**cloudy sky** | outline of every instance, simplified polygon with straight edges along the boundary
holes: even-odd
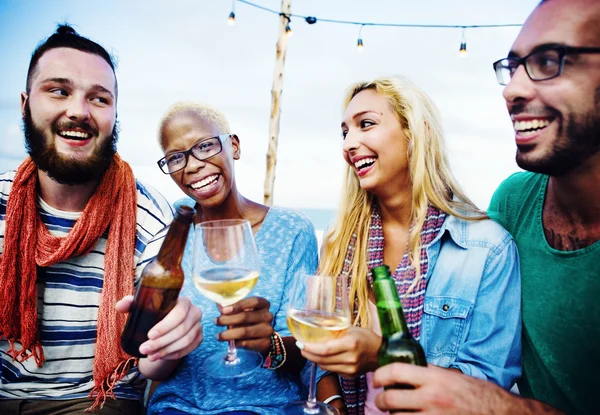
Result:
[[[18,94],[23,90],[30,56],[37,43],[52,33],[58,23],[70,22],[80,33],[104,45],[118,60],[120,138],[118,151],[132,165],[138,177],[160,190],[171,202],[182,196],[177,186],[155,166],[161,155],[155,136],[160,116],[172,104],[181,99],[206,102],[223,109],[241,140],[242,159],[237,162],[236,173],[240,189],[246,196],[262,202],[269,128],[272,79],[280,17],[236,1],[236,25],[229,26],[226,19],[232,8],[231,0],[86,0],[0,0],[0,80],[0,171],[15,168],[24,157]],[[449,155],[458,180],[478,205],[485,209],[495,188],[506,176],[515,171],[513,133],[501,93],[492,70],[492,62],[506,55],[519,28],[468,29],[465,34],[468,46],[467,57],[458,57],[461,29],[437,29],[366,27],[361,31],[365,47],[361,53],[356,48],[359,26],[318,22],[312,26],[300,19],[292,19],[293,36],[289,40],[285,70],[275,195],[275,204],[299,208],[336,208],[343,169],[340,129],[341,101],[345,88],[353,82],[396,73],[408,76],[431,95],[442,111]],[[522,23],[538,0],[455,0],[292,0],[292,13],[320,18],[365,22],[464,25]],[[280,0],[254,0],[258,5],[279,10]]]

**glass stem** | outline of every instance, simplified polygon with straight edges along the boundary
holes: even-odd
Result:
[[[237,364],[239,360],[237,354],[237,349],[234,340],[229,340],[228,345],[228,349],[226,359],[225,359],[227,364]]]
[[[316,407],[316,374],[317,364],[313,362],[311,366],[310,380],[309,387],[309,391],[307,403],[307,409],[311,409]]]

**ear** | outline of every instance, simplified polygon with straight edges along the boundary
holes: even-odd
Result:
[[[25,107],[28,97],[27,93],[25,92],[21,92],[21,108],[22,116],[26,115],[25,114]]]
[[[241,155],[240,141],[238,136],[234,134],[231,137],[232,148],[233,152],[233,156],[234,160],[239,160]]]

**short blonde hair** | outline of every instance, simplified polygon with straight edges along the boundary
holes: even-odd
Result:
[[[231,133],[229,122],[223,112],[216,108],[210,105],[191,101],[181,101],[171,105],[163,116],[159,124],[158,137],[159,145],[163,148],[163,129],[168,122],[177,116],[183,114],[190,114],[195,116],[218,129],[219,134],[227,134]]]
[[[399,121],[407,141],[409,170],[412,186],[411,227],[407,248],[411,265],[415,267],[417,276],[409,291],[413,288],[420,278],[420,235],[429,205],[433,205],[448,214],[470,220],[485,219],[486,215],[475,206],[463,192],[453,176],[445,153],[442,127],[439,111],[429,96],[411,81],[402,76],[381,77],[370,82],[358,82],[348,88],[343,105],[344,111],[355,96],[365,90],[371,90],[388,99],[390,107]],[[343,268],[347,249],[353,234],[356,234],[356,244],[350,270],[352,277],[349,298],[350,305],[359,311],[354,324],[369,328],[370,320],[367,305],[369,290],[366,277],[368,273],[367,264],[368,237],[371,218],[371,205],[375,196],[360,187],[359,181],[353,169],[347,164],[336,221],[325,236],[319,269],[321,275],[339,275]]]

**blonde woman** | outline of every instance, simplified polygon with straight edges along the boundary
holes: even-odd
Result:
[[[411,332],[422,344],[429,364],[451,369],[510,388],[521,374],[520,311],[520,276],[517,250],[511,236],[501,227],[487,218],[460,189],[450,170],[445,153],[439,112],[429,97],[419,88],[403,77],[395,76],[355,84],[350,87],[344,102],[344,113],[341,128],[344,141],[343,156],[348,164],[337,219],[324,238],[320,270],[324,274],[348,273],[351,279],[349,296],[354,312],[354,325],[345,337],[322,344],[299,345],[307,359],[317,362],[322,369],[340,374],[344,400],[350,414],[381,414],[373,402],[378,390],[372,386],[372,372],[378,367],[377,351],[381,343],[379,324],[370,283],[370,269],[384,263],[391,267]]]

